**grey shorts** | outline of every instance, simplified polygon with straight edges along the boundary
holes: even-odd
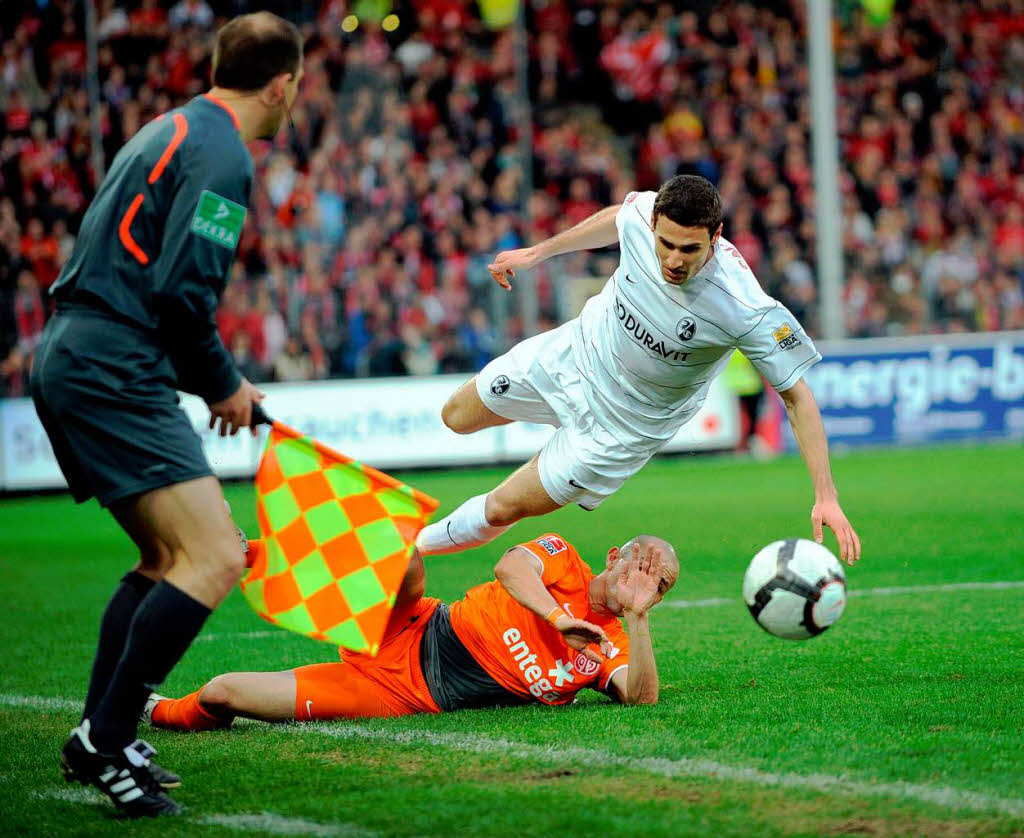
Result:
[[[103,506],[150,490],[212,474],[199,437],[179,405],[174,368],[161,347],[145,331],[97,310],[77,307],[57,312],[48,322],[35,355],[30,384],[35,406],[75,501],[80,502],[95,496]]]

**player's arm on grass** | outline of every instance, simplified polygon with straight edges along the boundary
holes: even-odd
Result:
[[[818,407],[809,387],[801,377],[791,388],[779,393],[785,404],[791,425],[814,488],[815,502],[812,511],[813,536],[816,542],[821,543],[823,539],[823,525],[832,529],[837,539],[843,560],[851,565],[860,558],[861,552],[860,540],[840,507],[830,465],[827,439]]]
[[[617,205],[601,210],[569,229],[530,247],[500,252],[488,267],[492,277],[501,287],[511,291],[510,278],[514,278],[516,269],[529,269],[554,256],[575,251],[603,248],[618,242],[618,233],[615,220],[621,206]]]
[[[598,664],[602,662],[601,656],[589,646],[596,643],[606,655],[610,650],[611,644],[603,629],[593,623],[572,617],[561,608],[547,589],[542,579],[543,567],[541,560],[526,548],[518,546],[506,552],[495,567],[495,576],[512,598],[541,618],[551,623],[564,637],[567,644]]]
[[[659,697],[659,682],[648,618],[649,609],[660,600],[660,586],[664,575],[659,549],[650,545],[643,552],[638,544],[634,544],[632,556],[622,563],[616,587],[616,594],[623,607],[623,616],[629,641],[629,665],[613,674],[608,690],[624,704],[656,704]]]
[[[161,334],[179,377],[179,387],[202,397],[211,408],[210,428],[220,419],[220,436],[251,425],[251,406],[264,396],[239,373],[218,332],[215,314],[235,255],[249,197],[251,174],[244,166],[246,161],[221,160],[222,150],[213,142],[186,142],[156,184],[159,189],[174,189],[169,196],[161,250],[153,269],[154,297],[159,307]]]

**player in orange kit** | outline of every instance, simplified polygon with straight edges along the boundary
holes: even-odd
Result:
[[[414,553],[377,657],[342,650],[340,663],[315,664],[281,672],[231,673],[217,676],[198,691],[177,700],[152,695],[144,717],[159,727],[194,731],[228,726],[236,715],[274,722],[393,716],[529,703],[570,704],[579,690],[590,687],[626,704],[654,704],[658,698],[658,679],[648,623],[648,612],[675,583],[680,566],[673,547],[662,539],[644,534],[608,551],[605,569],[596,577],[571,544],[556,534],[547,534],[506,551],[495,568],[496,580],[476,587],[450,606],[424,595],[425,573],[421,558]]]

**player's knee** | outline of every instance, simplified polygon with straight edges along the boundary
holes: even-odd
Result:
[[[400,596],[406,599],[415,599],[423,596],[425,592],[425,571],[422,559],[418,554],[414,554],[400,585]]]
[[[464,434],[472,433],[476,428],[471,424],[469,413],[460,402],[456,393],[444,405],[441,412],[442,420],[447,427],[455,433]]]
[[[492,526],[510,526],[530,514],[523,508],[523,504],[516,498],[508,498],[492,492],[487,498],[485,504],[485,516],[488,524]]]
[[[215,677],[202,688],[199,697],[199,703],[208,712],[216,714],[225,712],[233,709],[233,701],[236,693],[232,685],[232,678],[230,674],[223,674]]]
[[[227,591],[233,588],[245,571],[245,557],[239,544],[229,542],[219,548],[213,569],[216,577]]]
[[[216,591],[223,595],[230,591],[241,577],[245,569],[245,557],[240,544],[234,534],[216,538],[209,544],[202,562],[202,573],[207,579],[207,583],[212,592]]]

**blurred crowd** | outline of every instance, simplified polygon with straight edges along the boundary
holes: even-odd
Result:
[[[251,8],[270,8],[294,19],[307,35],[306,77],[293,114],[295,130],[251,146],[257,170],[250,213],[219,319],[223,340],[251,381],[475,371],[524,332],[517,299],[493,285],[485,267],[497,252],[549,237],[636,189],[653,189],[676,173],[698,173],[718,184],[726,203],[725,235],[740,249],[768,292],[782,299],[813,334],[819,331],[804,0],[689,4],[591,0],[528,0],[529,71],[519,80],[515,28],[489,29],[469,0],[408,0],[394,4],[392,26],[352,18],[348,0],[265,3],[228,0],[97,0],[102,149],[106,163],[145,122],[207,89],[212,36],[220,20]],[[899,1],[889,22],[870,22],[858,4],[843,0],[836,30],[846,328],[851,337],[1024,328],[1024,0]],[[31,354],[51,306],[46,293],[67,257],[98,178],[92,165],[82,4],[71,0],[4,0],[0,7],[0,393],[21,394]],[[562,277],[607,276],[618,261],[614,251],[559,257],[536,271],[540,329],[570,314]],[[533,160],[522,158],[521,80],[529,87]]]

